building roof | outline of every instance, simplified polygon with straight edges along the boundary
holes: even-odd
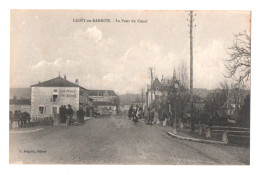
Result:
[[[229,113],[228,110],[233,110],[235,109],[231,104],[226,102],[223,106],[222,106],[216,111],[219,117],[222,118],[234,119],[235,115],[234,117],[234,113]]]
[[[93,101],[93,105],[96,106],[117,106],[111,102],[99,101]]]
[[[27,99],[10,99],[9,102],[10,105],[31,105],[31,101]]]
[[[158,80],[160,79],[156,78],[155,79],[153,82],[151,90],[152,88],[152,90],[167,91],[169,87],[165,86],[167,85],[162,85],[162,83]]]
[[[236,109],[229,103],[225,102],[223,106],[219,107],[219,110],[223,110],[232,109]]]
[[[39,82],[38,84],[31,85],[31,87],[79,87],[83,89],[88,91],[88,90],[80,86],[65,79],[59,76],[60,77],[57,77],[53,79],[48,80],[43,82]]]
[[[117,94],[112,90],[89,90],[89,96],[117,96]]]

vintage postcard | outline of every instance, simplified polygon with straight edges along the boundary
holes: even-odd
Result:
[[[251,11],[210,11],[188,10],[184,11],[164,10],[10,10],[10,37],[11,46],[10,57],[9,136],[9,164],[72,164],[161,165],[250,165],[250,96],[251,64]]]

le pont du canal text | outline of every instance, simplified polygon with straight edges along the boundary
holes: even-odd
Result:
[[[73,21],[71,22],[78,23],[148,23],[148,20],[146,19],[93,19],[79,18],[75,18],[71,20]]]

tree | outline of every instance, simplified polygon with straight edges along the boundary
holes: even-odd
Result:
[[[219,86],[224,96],[225,94],[226,98],[227,99],[228,99],[229,93],[230,88],[228,82],[226,81],[222,81],[224,82],[219,83]]]
[[[244,31],[245,32],[234,35],[233,46],[229,48],[228,49],[227,53],[229,54],[230,58],[225,60],[226,61],[225,66],[227,71],[227,75],[225,75],[225,77],[233,79],[239,83],[245,80],[249,80],[251,72],[251,35]]]

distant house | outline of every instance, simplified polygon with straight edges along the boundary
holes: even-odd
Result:
[[[10,107],[10,111],[16,112],[14,111],[19,110],[22,112],[28,112],[30,115],[31,111],[31,101],[28,99],[10,99],[9,102]]]
[[[67,80],[66,77],[62,78],[60,76],[53,79],[38,83],[31,86],[31,114],[32,118],[42,118],[55,115],[55,114],[59,114],[59,109],[61,105],[67,105],[65,106],[71,105],[74,112],[73,118],[76,118],[76,111],[78,111],[80,107],[86,112],[90,106],[90,102],[88,94],[88,90],[79,85],[79,81],[77,80],[73,83]]]
[[[217,112],[218,117],[222,118],[220,119],[225,119],[229,122],[232,123],[236,123],[236,118],[235,111],[236,113],[235,105],[233,104],[231,104],[227,102],[225,104],[218,109],[217,109],[216,113]]]
[[[155,78],[155,79],[150,87],[148,87],[146,95],[146,105],[148,106],[152,105],[151,104],[154,100],[161,101],[165,99],[168,95],[169,89],[170,91],[171,86],[174,86],[174,88],[179,88],[180,84],[180,82],[181,81],[177,80],[175,69],[173,75],[172,79],[169,79],[167,80],[162,77],[161,81],[157,78]]]
[[[109,108],[116,108],[115,111],[117,111],[116,113],[118,112],[119,108],[119,98],[116,93],[112,90],[89,90],[89,97],[93,99],[93,105],[98,106],[100,105],[99,111],[101,108],[103,109],[109,106]],[[99,102],[101,103],[96,103]],[[112,112],[113,113],[114,115],[114,112]],[[102,103],[103,102],[105,103]]]
[[[168,95],[167,91],[168,93],[168,89],[169,87],[168,86],[160,82],[158,78],[155,78],[155,79],[152,84],[153,85],[149,87],[146,94],[146,102],[147,106],[150,106],[152,101],[155,100],[159,100],[167,96]]]
[[[110,102],[102,101],[93,101],[93,104],[95,112],[97,112],[101,115],[107,115],[112,114],[116,115],[117,113],[117,107],[114,103]]]
[[[112,90],[89,90],[89,97],[93,99],[93,101],[109,102],[112,102],[114,98],[118,98],[117,94]]]

